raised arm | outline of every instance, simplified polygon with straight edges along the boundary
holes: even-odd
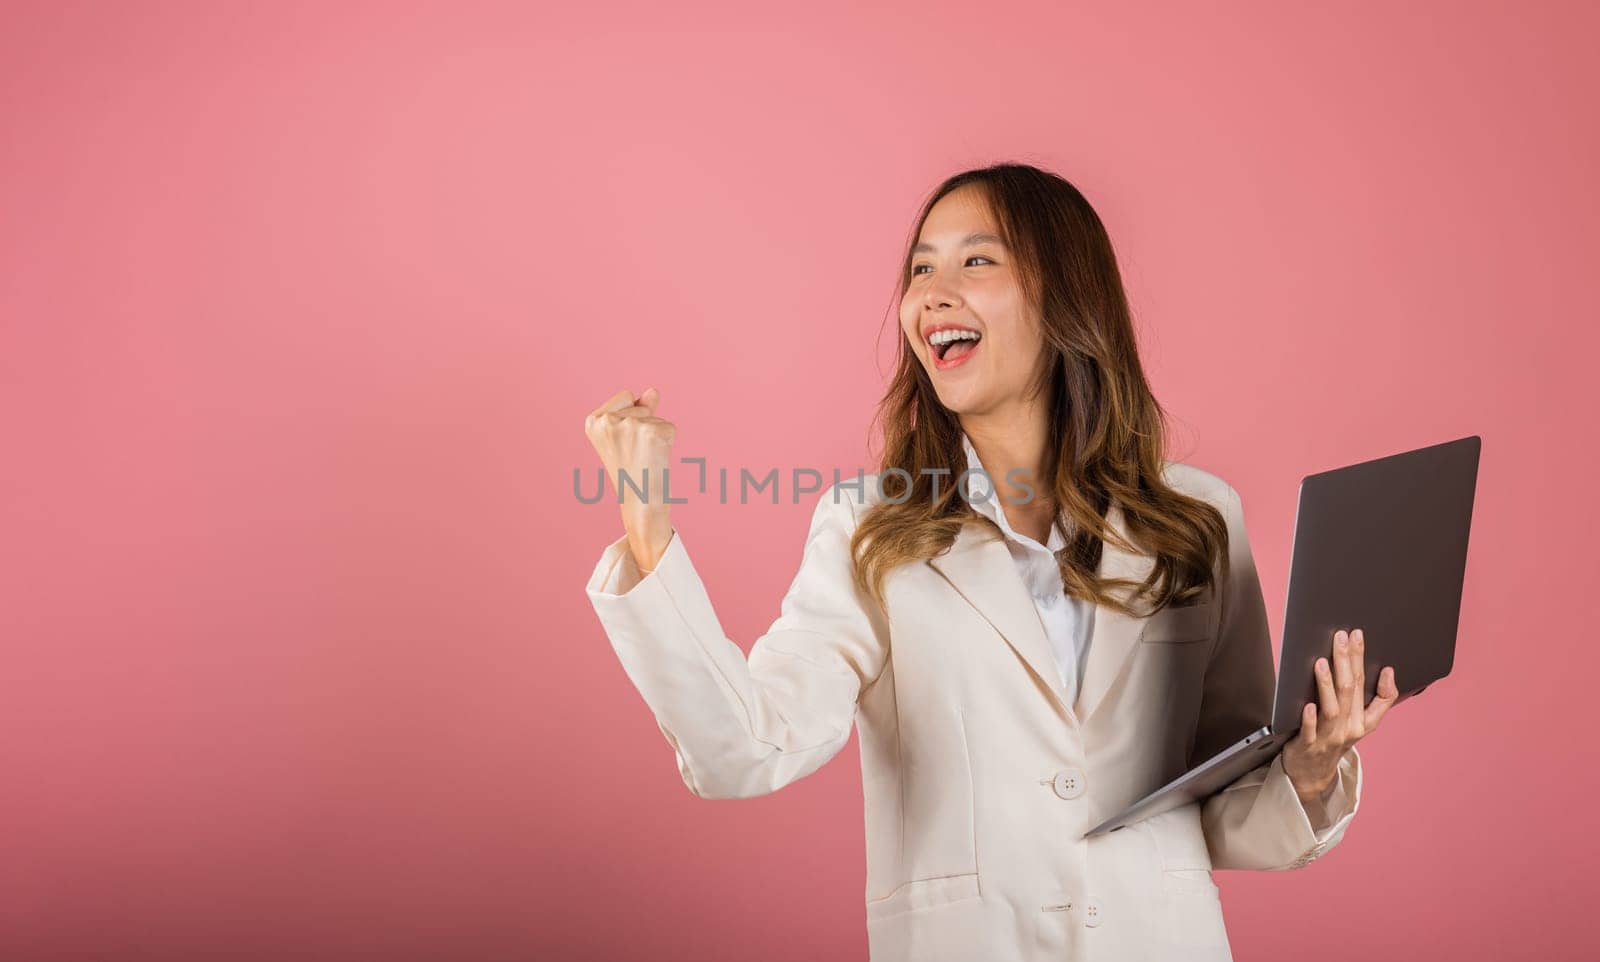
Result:
[[[626,672],[654,714],[661,731],[676,752],[680,774],[691,792],[703,798],[745,798],[772,792],[811,773],[837,754],[849,737],[859,694],[879,678],[888,658],[888,629],[879,607],[856,591],[851,576],[849,546],[857,504],[831,486],[816,503],[797,574],[783,599],[779,617],[753,645],[748,658],[724,632],[679,531],[674,533],[654,570],[641,576],[624,536],[606,548],[587,586],[588,595]]]

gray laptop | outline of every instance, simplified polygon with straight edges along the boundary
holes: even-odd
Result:
[[[1365,705],[1374,695],[1382,666],[1393,665],[1402,702],[1450,672],[1453,662],[1481,440],[1475,435],[1304,477],[1300,485],[1282,644],[1271,724],[1246,734],[1233,745],[1091,829],[1085,837],[1099,835],[1211,795],[1257,767],[1269,763],[1298,730],[1304,703],[1316,700],[1315,660],[1331,654],[1335,630],[1362,627],[1365,640]]]

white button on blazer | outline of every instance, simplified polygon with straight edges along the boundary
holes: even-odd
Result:
[[[1237,493],[1221,478],[1189,465],[1166,462],[1167,483],[1218,508],[1228,524],[1230,576],[1200,603],[1137,618],[1096,605],[1076,693],[1068,690],[1031,592],[1004,539],[983,521],[966,524],[945,554],[891,571],[882,608],[853,586],[848,542],[858,520],[880,496],[875,475],[827,488],[816,503],[796,576],[782,600],[779,616],[746,654],[724,633],[681,534],[675,532],[655,570],[641,578],[623,537],[606,547],[585,588],[623,668],[652,711],[689,791],[709,799],[767,794],[806,776],[839,753],[854,726],[860,736],[867,857],[864,905],[871,960],[1231,959],[1213,869],[1292,870],[1336,846],[1359,807],[1363,779],[1358,751],[1347,751],[1330,794],[1307,811],[1277,758],[1209,798],[1090,839],[1086,830],[1270,719],[1275,673],[1265,608]],[[1098,575],[1141,582],[1155,559],[1105,543]],[[1120,506],[1112,504],[1106,522],[1126,538]]]

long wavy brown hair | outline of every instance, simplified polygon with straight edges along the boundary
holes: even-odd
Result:
[[[1131,316],[1113,248],[1100,218],[1079,190],[1062,177],[1030,165],[1003,163],[958,173],[943,182],[925,202],[910,233],[893,302],[898,306],[912,277],[913,246],[933,205],[952,191],[972,184],[983,194],[1012,254],[1025,302],[1037,312],[1044,340],[1040,363],[1029,382],[1032,397],[1046,391],[1050,441],[1040,481],[1054,496],[1069,543],[1055,554],[1067,594],[1141,617],[1166,606],[1192,603],[1214,585],[1213,564],[1219,558],[1225,577],[1228,553],[1226,521],[1212,505],[1176,491],[1163,481],[1167,413],[1153,396],[1140,363]],[[960,422],[943,404],[899,324],[896,371],[872,422],[883,433],[879,478],[884,497],[863,516],[852,540],[856,584],[884,605],[884,576],[900,565],[938,556],[949,549],[964,524],[978,520],[1000,537],[1000,529],[970,506],[952,483],[936,486],[932,470],[943,469],[951,480],[967,469]],[[1104,542],[1115,535],[1105,521],[1112,499],[1121,506],[1128,535],[1157,560],[1144,583],[1096,577]],[[1114,586],[1134,587],[1153,607],[1138,612],[1109,593]]]

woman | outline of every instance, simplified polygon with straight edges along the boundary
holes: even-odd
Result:
[[[1275,678],[1269,629],[1237,492],[1217,475],[1163,458],[1164,415],[1145,381],[1115,257],[1099,217],[1071,183],[1030,166],[1004,164],[954,175],[924,205],[900,274],[900,364],[879,412],[884,443],[881,471],[827,488],[815,508],[799,571],[772,626],[745,655],[723,632],[659,490],[675,428],[656,414],[658,392],[620,392],[589,416],[585,429],[615,483],[624,471],[634,483],[621,503],[625,535],[606,549],[586,590],[626,671],[652,710],[691,792],[712,799],[768,794],[818,769],[859,729],[867,830],[866,916],[872,960],[1231,959],[1212,868],[1298,868],[1339,842],[1360,801],[1362,766],[1354,744],[1375,728],[1398,694],[1390,667],[1364,707],[1362,632],[1339,633],[1318,668],[1318,701],[1304,706],[1302,731],[1276,759],[1209,798],[1090,839],[1089,828],[1269,720]]]

